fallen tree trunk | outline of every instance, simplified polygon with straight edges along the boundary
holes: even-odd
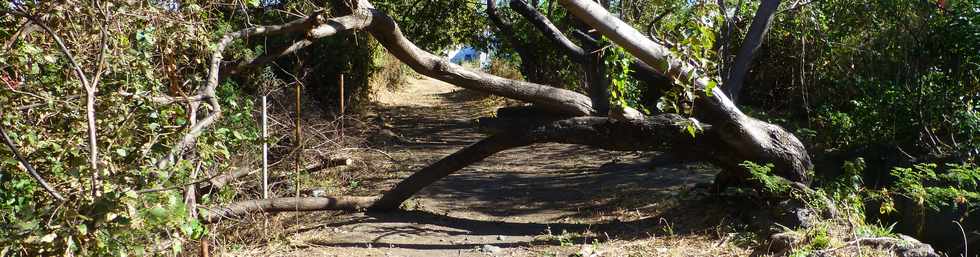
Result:
[[[400,182],[392,189],[387,192],[375,203],[369,209],[379,211],[393,210],[398,209],[403,202],[425,187],[465,167],[482,160],[497,152],[529,144],[518,137],[505,133],[492,136],[464,148],[426,167]]]
[[[641,60],[674,80],[690,85],[698,95],[695,105],[700,114],[698,117],[704,122],[715,125],[718,129],[717,134],[729,148],[746,160],[762,163],[773,163],[776,168],[776,174],[795,182],[808,184],[811,179],[807,172],[813,168],[810,158],[802,144],[795,136],[778,126],[757,120],[742,113],[717,85],[703,74],[697,67],[674,56],[668,48],[652,41],[638,31],[614,16],[597,3],[585,0],[560,0],[561,4],[567,8],[571,14],[593,27]],[[745,169],[736,167],[724,167],[727,172],[744,173],[739,176],[747,176]]]
[[[607,150],[620,151],[638,151],[661,150],[673,145],[698,145],[703,144],[686,134],[679,122],[685,118],[675,114],[663,114],[655,116],[626,119],[618,119],[602,117],[576,117],[546,123],[514,124],[495,130],[500,132],[454,153],[419,171],[399,183],[391,190],[385,193],[378,202],[371,206],[371,210],[384,211],[397,209],[401,203],[427,186],[465,167],[482,160],[497,152],[538,143],[557,143],[585,145]]]
[[[242,201],[227,205],[216,207],[200,207],[199,215],[202,221],[206,223],[212,223],[224,219],[232,219],[239,218],[252,213],[295,211],[313,211],[332,210],[355,211],[365,210],[376,198],[369,197],[341,196],[339,197],[293,197],[262,199]]]
[[[512,80],[466,69],[420,49],[404,37],[392,18],[373,8],[367,1],[361,0],[339,18],[317,18],[317,25],[305,32],[309,38],[319,38],[350,30],[363,30],[368,32],[393,55],[419,73],[462,87],[531,103],[554,114],[555,119],[526,120],[527,124],[502,126],[498,133],[450,155],[403,180],[376,201],[369,197],[305,198],[247,201],[215,209],[207,215],[208,220],[260,211],[343,210],[392,210],[425,187],[469,165],[503,150],[539,143],[557,143],[586,145],[602,149],[623,151],[648,150],[668,150],[690,158],[711,161],[725,170],[718,178],[746,179],[748,173],[737,164],[745,160],[775,164],[777,173],[792,182],[809,182],[806,172],[811,166],[808,155],[797,139],[777,126],[753,119],[744,114],[716,87],[710,87],[708,79],[698,76],[694,67],[672,56],[666,48],[650,41],[594,3],[581,0],[561,0],[571,13],[609,37],[638,57],[642,62],[652,64],[654,71],[675,80],[694,84],[701,96],[696,104],[705,113],[701,117],[708,122],[698,136],[692,137],[685,129],[689,119],[675,114],[660,114],[647,117],[631,109],[614,108],[608,117],[597,117],[590,98],[580,93],[544,85]]]
[[[363,30],[368,32],[393,55],[418,73],[468,89],[532,103],[543,108],[557,112],[580,116],[592,115],[596,113],[589,97],[569,90],[533,83],[508,79],[477,71],[469,70],[423,50],[418,47],[404,36],[393,19],[375,8],[368,1],[360,1],[355,8],[342,12],[340,17],[328,18],[316,13],[316,24],[304,33],[309,40],[331,36],[344,31]],[[285,53],[291,53],[309,45],[301,40],[286,49],[253,59],[235,67],[235,70],[247,70],[253,66],[265,64]],[[300,23],[302,21],[294,21],[289,24]],[[303,18],[302,22],[313,18]],[[289,28],[300,26],[283,26]]]

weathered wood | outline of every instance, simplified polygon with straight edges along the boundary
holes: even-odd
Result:
[[[591,99],[584,95],[569,90],[532,83],[507,79],[477,71],[469,70],[420,49],[404,37],[394,20],[379,11],[371,9],[371,12],[375,19],[368,31],[390,52],[400,60],[421,74],[465,88],[497,95],[508,98],[530,102],[542,107],[564,113],[579,115],[590,115],[596,113],[591,104]]]
[[[586,96],[569,90],[538,84],[508,79],[477,71],[467,69],[434,55],[419,48],[405,37],[393,19],[382,12],[373,8],[369,2],[361,1],[357,4],[360,8],[339,13],[347,15],[326,20],[306,34],[318,38],[334,35],[340,31],[357,30],[364,30],[371,33],[373,37],[393,55],[418,73],[464,88],[518,100],[529,102],[554,111],[582,116],[594,114],[595,110],[591,107],[591,100]]]
[[[212,223],[224,219],[233,219],[242,217],[248,214],[257,213],[292,211],[315,211],[330,210],[359,211],[365,209],[377,198],[370,197],[342,196],[340,197],[291,197],[250,200],[238,202],[222,206],[212,207],[200,207],[199,211],[201,220],[206,223]]]
[[[695,105],[700,114],[698,117],[704,122],[715,125],[719,137],[739,158],[760,163],[773,163],[776,167],[775,173],[792,181],[809,183],[810,178],[806,173],[813,168],[810,158],[803,145],[795,136],[778,126],[754,119],[742,113],[726,95],[716,86],[712,87],[713,82],[699,71],[697,67],[673,55],[668,48],[651,40],[624,22],[615,17],[595,2],[584,0],[560,0],[561,4],[567,8],[571,14],[593,27],[638,58],[672,79],[693,85],[698,96]],[[725,169],[732,172],[746,172],[743,168],[734,167]]]
[[[426,167],[400,182],[391,190],[387,192],[369,209],[380,211],[397,209],[401,203],[425,187],[465,167],[482,160],[500,151],[538,143],[557,143],[587,145],[601,149],[619,151],[656,150],[670,149],[672,145],[693,145],[700,144],[684,132],[679,122],[685,119],[673,113],[637,119],[615,119],[603,117],[575,117],[543,124],[534,123],[514,126],[462,149]]]
[[[363,30],[368,32],[396,57],[420,73],[466,88],[530,102],[549,113],[551,118],[519,120],[530,124],[504,127],[496,134],[464,148],[415,173],[373,202],[367,197],[313,198],[290,198],[259,200],[232,204],[209,214],[211,219],[259,211],[316,210],[358,210],[364,208],[383,211],[397,209],[401,203],[425,187],[465,167],[503,150],[539,143],[557,143],[587,145],[602,149],[624,151],[647,150],[664,150],[682,153],[678,156],[710,161],[727,170],[745,170],[737,166],[743,160],[774,163],[787,179],[794,182],[808,181],[803,172],[809,168],[809,158],[797,139],[777,126],[752,119],[742,113],[715,87],[712,95],[702,94],[700,108],[712,114],[707,116],[711,121],[697,137],[691,137],[684,129],[688,119],[674,114],[662,114],[646,117],[634,110],[613,109],[608,117],[597,117],[589,98],[581,94],[553,87],[502,78],[480,72],[468,70],[420,49],[402,35],[396,23],[388,16],[372,7],[367,1],[361,0],[343,16],[324,20],[306,34],[316,37],[330,36],[345,30]],[[674,57],[662,46],[657,45],[614,17],[594,3],[581,0],[562,0],[572,13],[628,49],[644,63],[652,63],[655,71],[677,80],[692,81],[701,89],[706,88],[707,80],[697,76],[694,68]],[[502,112],[502,119],[511,116]]]

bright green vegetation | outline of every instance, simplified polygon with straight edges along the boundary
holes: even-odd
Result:
[[[161,170],[154,165],[191,127],[188,104],[159,104],[148,99],[156,95],[187,96],[204,83],[212,48],[223,34],[256,24],[279,24],[319,9],[331,10],[330,4],[319,1],[192,1],[114,1],[100,10],[87,2],[27,1],[26,11],[40,15],[65,41],[66,46],[89,78],[102,69],[96,102],[101,196],[92,196],[85,107],[85,92],[68,59],[49,34],[38,28],[25,29],[25,19],[3,13],[0,19],[0,122],[26,159],[68,199],[62,203],[49,196],[26,172],[7,147],[0,147],[0,256],[66,255],[109,256],[176,254],[209,233],[185,203],[181,187],[209,174],[220,174],[239,167],[254,167],[260,143],[255,96],[266,93],[291,94],[298,77],[304,81],[304,91],[331,112],[337,97],[337,76],[344,74],[347,100],[356,110],[375,86],[398,86],[410,72],[363,32],[347,33],[320,40],[301,52],[245,76],[222,80],[217,91],[224,117],[198,138],[193,157]],[[980,69],[980,2],[965,0],[928,1],[910,0],[880,1],[784,1],[748,76],[739,105],[755,116],[792,129],[814,157],[874,144],[894,145],[918,161],[908,166],[883,164],[889,174],[867,174],[865,160],[852,158],[843,164],[842,175],[816,182],[816,195],[804,194],[804,202],[818,206],[827,203],[813,198],[828,198],[845,217],[800,231],[808,243],[798,254],[840,246],[839,231],[850,231],[861,235],[890,236],[906,223],[922,232],[931,214],[954,213],[943,221],[961,221],[967,233],[980,229],[976,215],[980,198]],[[530,56],[519,56],[513,47],[491,33],[483,2],[458,0],[392,0],[372,2],[397,20],[405,34],[422,48],[435,52],[462,44],[494,51],[490,72],[507,77],[531,79],[584,92],[581,69],[502,1],[500,13],[513,23],[516,39],[532,46]],[[716,1],[649,0],[615,2],[609,10],[699,66],[709,77],[724,77],[756,9],[757,1],[725,1],[729,9],[721,11]],[[656,110],[694,116],[692,89],[681,83],[658,100],[648,98],[652,90],[629,77],[631,56],[616,45],[602,49],[613,102],[649,113]],[[224,54],[226,61],[244,60],[290,44],[294,38],[271,38],[234,42]],[[745,163],[744,167],[772,194],[799,194],[771,173],[772,165]],[[536,6],[567,34],[576,22],[554,1],[542,1]],[[198,204],[254,197],[227,189],[203,195]],[[887,178],[872,183],[863,180],[877,175]],[[533,64],[533,70],[520,70],[521,62]],[[697,123],[692,122],[688,132],[696,134]]]
[[[196,217],[191,216],[181,186],[212,174],[224,173],[239,167],[256,167],[253,159],[261,153],[259,128],[255,118],[258,112],[257,92],[290,92],[297,66],[310,67],[307,83],[335,84],[337,74],[345,74],[348,100],[354,104],[366,99],[370,79],[379,85],[397,83],[407,74],[403,65],[386,59],[383,49],[364,35],[351,35],[319,41],[307,53],[255,72],[245,78],[223,80],[216,90],[224,116],[197,139],[195,157],[163,169],[156,168],[154,163],[167,154],[191,125],[188,106],[184,104],[161,104],[148,100],[149,96],[165,95],[178,96],[195,94],[194,90],[204,83],[212,45],[224,34],[252,24],[272,24],[295,18],[283,12],[261,12],[259,7],[249,6],[247,14],[217,4],[186,2],[176,10],[169,10],[154,1],[115,2],[107,8],[114,16],[106,20],[89,4],[71,3],[79,10],[67,10],[47,1],[26,7],[29,12],[46,14],[45,21],[54,28],[91,80],[98,66],[99,48],[103,41],[106,48],[104,66],[96,102],[101,185],[101,196],[92,197],[85,110],[85,92],[71,68],[68,56],[61,52],[50,35],[39,29],[16,40],[10,40],[22,27],[23,19],[4,14],[0,20],[0,38],[12,44],[0,54],[0,114],[0,121],[27,160],[52,184],[66,194],[67,202],[60,203],[51,197],[29,176],[4,144],[0,152],[0,255],[59,255],[71,253],[84,256],[138,256],[181,252],[187,244],[209,233]],[[226,61],[251,58],[289,42],[273,40],[235,43],[225,53]],[[237,198],[235,189],[203,195],[197,202],[203,205]],[[329,99],[336,99],[336,87],[324,86],[303,89]],[[318,7],[305,3],[291,3],[280,8],[306,14]],[[313,60],[344,60],[313,66]],[[147,189],[167,189],[153,192],[139,192]],[[199,117],[208,111],[202,107],[198,112]],[[434,42],[428,47],[438,47],[440,42]],[[107,30],[99,29],[104,22]]]
[[[795,251],[793,256],[808,256],[813,250],[823,250],[842,246],[846,239],[866,237],[895,237],[895,225],[902,224],[915,230],[902,233],[922,236],[926,224],[939,224],[956,221],[962,223],[968,229],[975,225],[973,214],[980,209],[980,189],[976,188],[980,180],[980,167],[970,164],[948,164],[945,170],[937,171],[935,164],[917,164],[910,168],[895,167],[890,174],[898,179],[895,183],[879,189],[871,188],[861,180],[865,166],[863,158],[845,162],[842,174],[835,178],[817,182],[813,192],[801,192],[789,186],[785,180],[772,174],[770,165],[760,165],[747,161],[742,165],[751,172],[753,179],[760,182],[768,193],[778,195],[790,195],[817,210],[828,208],[827,203],[833,203],[839,215],[833,219],[819,218],[816,225],[793,232],[798,234],[804,241]],[[937,216],[953,211],[954,217]],[[902,200],[902,204],[895,203]]]

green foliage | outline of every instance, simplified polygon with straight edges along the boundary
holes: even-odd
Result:
[[[634,58],[624,49],[615,45],[607,38],[603,37],[603,44],[611,46],[604,51],[603,60],[606,75],[610,78],[609,88],[610,96],[610,104],[633,108],[645,113],[649,114],[651,110],[647,107],[652,103],[642,101],[642,97],[644,88],[639,87],[639,83],[630,76],[631,71],[630,66]]]
[[[182,11],[176,19],[166,10],[117,2],[109,10],[114,13],[128,12],[105,22],[86,4],[69,14],[47,3],[29,6],[29,12],[46,13],[45,21],[53,26],[90,78],[98,66],[99,44],[103,43],[102,33],[90,25],[108,22],[105,34],[105,73],[101,76],[96,103],[100,170],[94,172],[89,164],[84,92],[65,55],[46,32],[36,31],[13,42],[12,50],[0,55],[0,82],[1,122],[30,163],[69,200],[64,203],[53,201],[24,171],[7,147],[0,147],[0,221],[0,249],[13,255],[68,255],[103,256],[152,255],[162,249],[177,254],[188,241],[202,238],[208,231],[184,204],[182,189],[138,194],[141,189],[176,187],[192,181],[191,174],[198,164],[184,160],[167,169],[154,168],[154,163],[168,152],[190,127],[189,114],[185,104],[162,105],[145,98],[151,95],[188,95],[203,82],[210,44],[232,27],[230,20],[201,23],[207,17],[221,17],[219,12],[208,7]],[[233,82],[227,80],[217,90],[225,117],[199,137],[195,153],[202,169],[220,172],[228,169],[234,152],[245,154],[257,140],[257,129],[251,117],[252,99]],[[19,17],[6,15],[0,18],[0,36],[6,41],[19,26]],[[93,198],[90,178],[93,172],[101,173],[100,196]],[[215,199],[206,196],[200,203],[207,204]],[[232,56],[246,54],[241,51],[231,51]],[[203,108],[198,115],[209,111]]]
[[[865,162],[861,157],[853,161],[845,161],[842,168],[843,173],[831,180],[822,184],[818,191],[824,193],[837,203],[842,210],[848,212],[849,215],[860,215],[863,223],[864,202],[866,197],[865,192],[863,178],[863,174],[865,167]]]
[[[794,257],[798,256],[802,257],[809,256],[816,250],[823,250],[829,248],[834,240],[829,233],[829,226],[826,222],[822,224],[816,225],[805,229],[800,233],[803,240],[802,244],[794,249],[788,255]]]
[[[786,182],[786,180],[773,174],[774,165],[770,163],[771,164],[760,165],[750,161],[745,161],[739,165],[748,170],[751,176],[751,179],[759,182],[768,193],[775,195],[784,195],[789,192],[790,192],[791,188]]]
[[[879,191],[866,188],[861,178],[864,172],[865,164],[863,159],[858,159],[851,161],[846,161],[842,168],[843,172],[837,177],[829,178],[825,181],[818,181],[812,191],[802,192],[792,189],[788,195],[802,201],[804,205],[812,208],[817,211],[823,211],[827,208],[833,208],[837,214],[833,217],[817,216],[812,218],[810,226],[796,229],[783,228],[789,233],[801,240],[790,252],[788,256],[810,256],[818,251],[841,247],[845,243],[858,238],[877,237],[898,237],[893,231],[895,224],[887,226],[876,223],[868,223],[865,210],[865,204],[870,201],[876,201],[880,199]],[[751,170],[758,170],[753,173],[755,177],[759,177],[771,167],[761,166],[748,162],[744,165]]]
[[[522,75],[516,65],[511,62],[501,59],[495,58],[491,60],[489,68],[488,73],[501,77],[505,78],[518,80],[522,78]]]
[[[893,201],[892,196],[899,195],[910,198],[914,202],[921,207],[927,207],[935,211],[952,206],[964,205],[971,209],[976,209],[980,203],[980,187],[977,186],[980,181],[980,167],[968,164],[948,164],[944,172],[936,173],[937,165],[929,163],[917,164],[909,168],[896,167],[891,171],[891,175],[896,177],[897,181],[886,191],[881,193],[885,196],[886,202]],[[884,214],[891,210],[883,209]],[[894,206],[894,203],[890,203],[886,206]]]
[[[588,89],[582,87],[584,74],[578,63],[572,61],[567,54],[557,47],[527,20],[508,7],[507,1],[498,2],[498,13],[506,20],[510,22],[514,33],[510,35],[502,35],[495,26],[488,25],[494,33],[492,38],[485,39],[486,46],[496,58],[505,60],[518,66],[523,76],[524,80],[583,92]],[[557,6],[557,2],[541,1],[540,6],[535,6],[541,13],[545,14],[556,27],[567,35],[571,35],[570,30],[573,22],[563,8]],[[516,40],[524,49],[523,56],[518,54],[517,47],[510,39]],[[485,14],[485,10],[481,8],[476,11],[481,14]]]
[[[480,48],[486,48],[487,39],[483,37],[487,21],[483,14],[484,3],[477,1],[453,0],[425,1],[403,0],[386,0],[382,1],[371,1],[377,8],[384,11],[395,19],[406,36],[421,48],[431,52],[436,52],[459,45],[468,45]]]
[[[782,106],[774,110],[790,117],[816,132],[810,142],[819,149],[843,149],[873,143],[885,142],[899,145],[915,156],[976,156],[980,147],[977,134],[980,130],[977,104],[980,100],[980,10],[977,1],[950,1],[940,8],[933,2],[901,0],[897,1],[837,1],[817,2],[801,6],[796,10],[778,14],[756,61],[743,98],[747,104],[760,107]],[[751,17],[752,11],[744,7],[740,17]]]
[[[611,8],[614,13],[618,13],[626,22],[647,33],[655,41],[670,48],[671,52],[676,56],[695,67],[695,78],[708,78],[707,94],[717,85],[720,78],[718,44],[721,26],[724,21],[718,6],[715,2],[665,1],[655,0],[651,1],[643,1],[645,8],[623,8],[619,6]],[[699,92],[695,92],[694,81],[674,81],[676,86],[668,91],[659,99],[645,99],[637,97],[643,95],[628,95],[630,101],[640,101],[645,106],[655,107],[662,111],[676,113],[689,116],[694,115],[693,103]]]

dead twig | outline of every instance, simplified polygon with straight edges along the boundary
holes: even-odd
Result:
[[[9,12],[15,15],[27,18],[33,23],[40,27],[54,39],[62,53],[66,55],[75,74],[80,80],[86,92],[87,99],[86,104],[86,115],[88,131],[90,163],[92,170],[92,193],[94,198],[99,195],[99,181],[97,136],[97,132],[94,100],[95,102],[96,84],[91,82],[74,56],[65,44],[61,37],[45,23],[36,16],[19,10]],[[97,83],[102,72],[102,68],[104,61],[104,53],[106,46],[106,35],[103,30],[102,41],[98,72],[95,76],[95,82]]]
[[[32,177],[53,197],[61,201],[65,200],[62,195],[42,178],[37,172],[34,168],[19,152],[16,146],[8,136],[1,123],[0,126],[0,136],[2,136],[4,143],[8,146],[15,157],[25,168]],[[0,112],[0,117],[4,116]]]
[[[251,170],[243,169],[242,170],[228,173],[219,174],[200,179],[187,183],[175,186],[161,188],[157,188],[145,189],[134,191],[138,194],[142,194],[165,191],[181,189],[188,186],[197,185],[206,182],[210,183],[212,187],[219,188],[227,184],[227,181],[236,178],[250,174],[254,172],[258,171],[258,169]]]
[[[301,19],[280,25],[260,26],[256,26],[225,34],[218,42],[215,46],[210,62],[208,73],[208,78],[205,85],[199,88],[197,94],[211,109],[209,113],[195,124],[191,128],[171,150],[169,154],[157,161],[156,165],[159,169],[166,167],[173,163],[178,155],[193,145],[199,135],[212,124],[220,118],[222,114],[221,107],[217,99],[216,92],[221,73],[221,63],[223,59],[223,50],[235,40],[241,38],[248,38],[254,36],[265,36],[281,34],[292,32],[301,31],[312,27],[320,18],[318,13],[305,19]]]

